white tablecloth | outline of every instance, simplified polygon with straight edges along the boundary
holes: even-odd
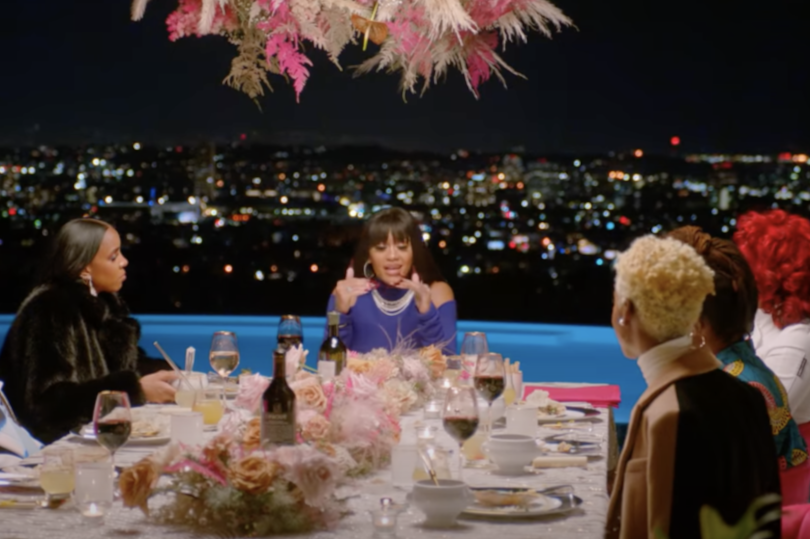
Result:
[[[503,477],[486,470],[464,468],[464,479],[472,486],[523,486],[539,488],[568,484],[573,486],[576,495],[584,501],[579,509],[567,515],[530,520],[494,521],[460,519],[457,528],[445,530],[428,530],[419,526],[424,516],[414,506],[400,516],[397,535],[401,539],[457,537],[467,539],[493,539],[499,536],[511,539],[587,539],[602,538],[608,503],[606,481],[608,462],[615,459],[615,444],[610,411],[600,410],[601,414],[593,425],[590,434],[603,438],[600,456],[590,459],[587,468],[553,468],[517,477]],[[127,509],[117,502],[102,526],[92,526],[73,509],[66,506],[57,510],[35,509],[0,509],[0,539],[54,538],[65,539],[98,539],[111,537],[184,539],[196,536],[186,529],[165,526],[152,523],[137,509]],[[381,497],[391,497],[396,502],[404,502],[407,490],[391,486],[391,470],[383,470],[339,490],[342,496],[350,496],[346,502],[351,512],[333,532],[319,532],[309,536],[321,539],[350,539],[371,537],[373,531],[368,510],[379,506]],[[116,465],[133,464],[154,448],[124,446],[116,456]],[[403,418],[403,443],[407,442],[421,413]],[[457,450],[457,446],[441,428],[439,419],[424,422],[439,425],[438,444]],[[561,432],[540,426],[538,430],[539,437]],[[159,505],[160,497],[149,500],[152,507]]]

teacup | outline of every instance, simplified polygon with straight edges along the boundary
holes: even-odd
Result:
[[[504,474],[515,475],[523,473],[526,466],[530,465],[534,459],[542,453],[533,437],[519,434],[494,434],[482,446],[483,452],[497,465],[500,472]]]
[[[443,528],[455,526],[457,516],[474,502],[474,497],[465,483],[457,480],[439,479],[437,485],[430,480],[424,480],[416,482],[412,492],[408,494],[407,499],[425,514],[426,518],[423,524],[427,527]]]

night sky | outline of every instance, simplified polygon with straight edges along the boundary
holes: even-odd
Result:
[[[129,21],[129,0],[5,0],[3,6],[0,46],[0,145],[103,141],[183,142],[233,139],[244,132],[256,141],[340,144],[378,144],[405,149],[447,150],[461,147],[495,151],[520,145],[537,152],[600,152],[641,147],[650,153],[666,150],[670,136],[681,136],[684,151],[810,151],[810,60],[810,13],[801,0],[739,1],[693,0],[557,0],[557,4],[573,19],[578,29],[565,29],[551,41],[535,34],[526,45],[510,46],[504,58],[529,80],[507,75],[507,91],[495,79],[483,85],[479,102],[469,92],[457,73],[422,97],[412,96],[406,105],[399,96],[397,75],[376,74],[354,79],[347,68],[342,74],[320,52],[314,54],[315,68],[298,105],[291,87],[279,77],[272,78],[276,92],[262,99],[263,113],[244,95],[221,85],[236,49],[223,38],[213,36],[169,42],[164,22],[176,0],[151,0],[143,22]],[[364,56],[359,50],[342,58],[344,67],[361,62]]]

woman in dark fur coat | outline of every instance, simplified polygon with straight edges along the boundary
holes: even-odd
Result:
[[[0,377],[4,382],[7,396],[22,425],[43,442],[50,443],[91,420],[97,394],[105,389],[127,392],[133,406],[147,402],[171,402],[175,396],[171,383],[176,376],[165,362],[148,358],[139,346],[140,326],[117,295],[126,277],[127,259],[120,253],[121,241],[116,230],[102,221],[77,218],[60,229],[40,283],[23,302],[8,333],[0,355]]]

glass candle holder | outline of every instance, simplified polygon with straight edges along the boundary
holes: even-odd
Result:
[[[436,400],[432,400],[426,403],[424,411],[424,419],[440,419],[442,410],[442,405],[440,401]]]
[[[373,532],[373,537],[378,538],[390,538],[396,536],[397,519],[400,514],[407,509],[407,505],[394,503],[390,498],[382,498],[380,502],[380,507],[369,511],[372,518]]]
[[[114,498],[114,470],[111,462],[81,462],[76,464],[76,472],[74,497],[76,505],[80,512],[87,520],[101,523],[112,505]]]
[[[437,430],[438,432],[438,427],[434,426],[422,425],[415,426],[417,443],[432,442],[435,438]]]

